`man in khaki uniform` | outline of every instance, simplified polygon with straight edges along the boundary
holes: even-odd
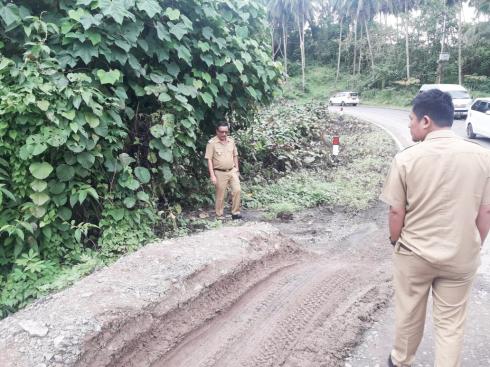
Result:
[[[216,188],[215,210],[217,218],[222,218],[224,211],[224,197],[227,188],[230,184],[232,193],[232,219],[241,219],[240,208],[240,194],[241,190],[240,186],[239,175],[238,155],[236,146],[233,138],[228,136],[229,128],[227,123],[222,122],[218,124],[216,131],[216,136],[209,140],[206,149],[205,158],[207,159],[209,172],[211,180]]]
[[[490,152],[474,143],[468,142],[456,136],[451,130],[453,119],[453,104],[450,96],[438,90],[431,90],[418,95],[413,102],[409,126],[413,141],[421,142],[397,154],[393,161],[380,198],[389,205],[389,222],[390,240],[393,246],[396,328],[394,345],[388,361],[389,366],[409,366],[413,363],[416,351],[423,334],[428,296],[432,291],[436,349],[434,367],[457,367],[461,365],[461,354],[468,299],[475,274],[480,262],[480,250],[490,227]]]

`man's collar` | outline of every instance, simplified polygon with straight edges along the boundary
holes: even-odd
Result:
[[[440,138],[452,138],[456,137],[456,135],[452,130],[448,129],[437,129],[439,130],[435,130],[427,134],[424,140],[428,140]]]

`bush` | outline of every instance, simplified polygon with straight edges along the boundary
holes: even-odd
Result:
[[[102,250],[102,257],[108,259],[135,248],[152,237],[152,230],[158,221],[173,220],[159,217],[172,214],[170,208],[206,199],[196,194],[203,186],[198,177],[205,177],[202,155],[203,146],[218,119],[229,118],[236,128],[246,127],[260,104],[270,102],[276,92],[279,73],[271,59],[264,40],[265,10],[253,1],[229,0],[184,0],[171,3],[159,0],[119,1],[93,1],[71,0],[55,2],[45,0],[17,2],[0,0],[0,138],[0,250],[0,273],[9,287],[22,280],[11,276],[19,267],[17,260],[30,253],[49,268],[60,269],[66,264],[75,265],[91,249]],[[12,309],[25,303],[8,303]],[[36,287],[37,277],[26,288]],[[47,279],[49,275],[43,273],[39,279]],[[36,291],[23,298],[35,297]]]

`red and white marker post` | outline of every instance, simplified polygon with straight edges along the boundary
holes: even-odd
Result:
[[[338,156],[339,152],[340,140],[339,136],[334,136],[332,142],[332,155],[337,156]]]

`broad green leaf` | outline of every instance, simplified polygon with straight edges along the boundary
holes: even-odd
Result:
[[[140,188],[140,183],[132,178],[125,182],[124,186],[131,190],[135,191]]]
[[[42,218],[46,213],[46,208],[44,207],[37,206],[35,207],[30,208],[30,211],[33,216],[39,219],[40,218]]]
[[[56,174],[59,179],[64,182],[69,181],[74,177],[75,171],[73,167],[65,164],[61,164],[63,165],[58,166],[56,170]]]
[[[76,115],[76,111],[74,110],[68,110],[70,111],[62,112],[61,111],[61,115],[67,119],[71,121],[74,120],[74,119]]]
[[[41,101],[37,101],[37,106],[43,111],[47,111],[50,105],[50,103],[48,101],[44,100],[39,100]]]
[[[249,34],[249,32],[247,27],[236,26],[235,29],[236,34],[240,37],[246,39],[244,38],[248,38]]]
[[[170,168],[168,165],[162,165],[161,168],[164,180],[164,183],[166,183],[170,182],[173,178],[174,177]]]
[[[242,62],[239,60],[234,60],[233,62],[239,72],[242,73],[244,69]]]
[[[104,70],[100,69],[97,72],[97,77],[98,77],[101,84],[109,84],[113,85],[118,81],[121,76],[121,74],[119,70],[115,70],[111,69],[108,73]]]
[[[205,62],[206,63],[208,67],[210,67],[214,65],[214,59],[211,55],[207,54],[201,54],[200,56],[201,60]]]
[[[141,183],[146,184],[150,182],[151,176],[150,172],[147,168],[143,167],[136,167],[135,172],[135,174],[138,179]]]
[[[100,121],[98,117],[94,114],[89,112],[90,113],[85,113],[85,119],[91,128],[96,128],[100,123]]]
[[[207,26],[202,29],[202,34],[206,39],[211,40],[211,39],[213,36],[213,30],[209,27]]]
[[[155,138],[159,138],[165,135],[165,128],[161,125],[155,125],[150,128],[150,132]]]
[[[47,194],[43,192],[35,192],[29,196],[34,203],[35,204],[38,206],[42,206],[50,200],[50,196]]]
[[[158,99],[159,101],[164,103],[170,101],[171,99],[171,97],[166,93],[160,93]]]
[[[200,95],[203,100],[208,106],[208,107],[212,107],[213,102],[214,100],[212,96],[208,93],[207,92],[200,94]]]
[[[77,155],[77,161],[80,165],[86,169],[90,169],[93,165],[95,162],[95,156],[89,152],[85,151]]]
[[[40,180],[43,180],[48,177],[53,170],[53,168],[49,163],[45,162],[35,162],[37,163],[33,163],[29,166],[29,170],[34,177]]]
[[[9,27],[13,24],[21,21],[21,19],[17,5],[11,4],[2,4],[1,8],[0,9],[0,16],[6,24],[7,27]]]
[[[175,63],[171,62],[173,63],[165,63],[166,68],[168,73],[176,78],[177,78],[178,74],[179,74],[180,70],[179,66]]]
[[[168,22],[169,30],[169,32],[175,36],[179,41],[188,33],[187,29],[184,23],[181,22],[177,24],[174,24],[170,22]]]
[[[157,32],[157,37],[162,41],[171,41],[170,34],[168,31],[168,30],[165,25],[159,22],[156,22],[155,25]]]
[[[98,3],[102,13],[105,16],[110,17],[119,24],[123,24],[124,17],[128,17],[134,20],[134,16],[128,11],[126,7],[129,6],[125,0],[99,0]]]
[[[101,35],[99,33],[91,32],[87,32],[87,36],[88,38],[91,42],[94,47],[102,41]]]
[[[125,209],[123,208],[115,208],[117,209],[112,209],[107,212],[107,214],[111,216],[115,221],[119,221],[123,219],[125,214]]]
[[[47,182],[45,181],[40,180],[36,180],[32,182],[31,183],[30,185],[33,190],[37,192],[41,192],[45,190],[47,186]]]
[[[61,194],[64,190],[65,188],[65,184],[61,182],[51,181],[50,180],[49,191],[49,192],[55,195]]]
[[[134,207],[136,203],[136,200],[133,196],[125,198],[123,202],[125,206],[129,209],[133,208]]]
[[[69,221],[72,217],[72,211],[70,208],[66,207],[60,207],[58,210],[58,216],[62,219],[66,221]]]
[[[191,65],[192,57],[192,56],[189,50],[186,46],[182,45],[178,46],[176,46],[177,54],[179,58],[187,62],[187,64]]]
[[[209,43],[200,41],[198,41],[198,48],[202,49],[201,50],[201,51],[206,52],[210,50],[210,46]]]
[[[123,167],[126,167],[130,165],[130,164],[135,162],[135,159],[130,156],[126,153],[123,153],[119,154],[119,161],[122,163]]]
[[[158,153],[161,158],[167,162],[172,163],[173,161],[173,157],[172,150],[170,149],[166,149],[164,150],[159,150],[159,152]]]
[[[175,20],[179,19],[180,15],[180,11],[178,9],[174,9],[169,7],[165,10],[164,15],[168,17],[171,21],[175,21]]]
[[[85,14],[85,10],[83,8],[79,8],[75,10],[73,9],[69,10],[68,13],[69,18],[74,19],[72,20],[80,21],[81,17]]]
[[[136,4],[138,9],[142,11],[145,11],[150,18],[152,18],[157,14],[161,13],[162,9],[159,4],[156,0],[145,0],[143,1],[137,1]]]
[[[137,198],[141,201],[148,203],[149,203],[149,196],[146,192],[142,191],[138,191],[140,192],[137,192]]]

